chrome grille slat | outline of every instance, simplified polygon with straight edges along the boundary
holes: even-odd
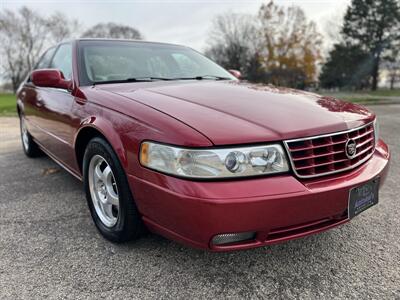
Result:
[[[296,152],[299,151],[303,151],[312,149],[326,147],[332,145],[344,144],[347,142],[345,141],[341,141],[339,142],[334,142],[321,145],[319,145],[303,148],[297,148],[299,149],[295,148],[290,151]]]
[[[333,151],[332,153],[328,153],[316,155],[304,157],[298,158],[293,158],[293,161],[297,162],[298,161],[305,160],[313,158],[325,157],[326,156],[342,153],[344,153],[344,151]]]
[[[369,134],[373,134],[373,130],[372,130],[370,131],[369,131],[363,134],[353,138],[351,138],[355,140],[363,137]]]
[[[375,146],[373,124],[372,122],[363,126],[345,131],[338,132],[316,136],[283,141],[289,156],[291,165],[296,175],[301,178],[309,178],[327,175],[345,171],[355,168],[368,160],[374,152]],[[346,143],[350,139],[355,140],[357,152],[355,156],[351,158],[346,157],[345,147]]]
[[[328,162],[319,164],[315,164],[307,166],[301,167],[297,167],[297,170],[302,170],[310,168],[314,168],[323,166],[332,164],[333,163],[338,163],[346,161],[346,159],[340,159],[342,160],[338,160],[334,162]]]
[[[353,158],[353,159],[358,157],[364,154],[370,150],[371,150],[372,147],[369,147],[365,149],[360,152],[357,153]]]
[[[373,140],[373,136],[372,138],[370,138],[367,140],[359,144],[358,143],[356,147],[358,148],[364,146],[366,144],[367,144]]]

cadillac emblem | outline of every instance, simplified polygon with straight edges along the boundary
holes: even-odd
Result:
[[[354,157],[356,154],[356,143],[353,139],[349,139],[346,143],[345,146],[345,150],[346,156],[350,159],[354,158]]]

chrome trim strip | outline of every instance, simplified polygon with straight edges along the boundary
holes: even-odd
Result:
[[[308,140],[317,138],[333,136],[346,133],[352,132],[363,128],[372,125],[373,127],[373,122],[369,122],[371,123],[368,123],[359,127],[347,130],[336,132],[320,135],[313,136],[302,138],[287,140],[283,141],[286,143],[287,142],[292,142]]]
[[[375,151],[375,146],[376,144],[374,140],[373,148],[373,152],[357,163],[356,164],[343,169],[312,175],[299,175],[295,167],[293,159],[288,144],[289,143],[293,142],[310,140],[318,138],[329,137],[333,136],[347,133],[355,131],[371,125],[373,126],[373,122],[369,123],[359,127],[344,131],[335,132],[330,134],[326,134],[302,138],[288,140],[284,140],[283,143],[288,155],[291,167],[296,176],[300,178],[312,178],[330,175],[350,170],[355,168],[359,166],[371,158]],[[375,139],[374,128],[372,132]]]

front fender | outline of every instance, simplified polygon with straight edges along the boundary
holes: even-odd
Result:
[[[113,126],[111,122],[104,118],[92,116],[87,118],[81,123],[79,128],[76,133],[74,139],[74,148],[76,149],[77,140],[80,134],[85,130],[89,128],[94,129],[100,133],[107,141],[111,146],[117,155],[122,165],[126,167],[128,163],[127,158],[127,154],[124,147],[117,129]]]

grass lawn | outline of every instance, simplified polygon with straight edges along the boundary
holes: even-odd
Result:
[[[13,94],[4,94],[0,93],[0,116],[15,116],[17,115],[16,110],[16,96]]]
[[[377,96],[392,97],[400,97],[400,89],[392,89],[394,90],[386,89],[382,89],[380,90],[368,92],[367,93],[373,96]]]
[[[383,89],[375,91],[340,91],[336,92],[322,91],[319,92],[320,94],[330,96],[352,102],[363,104],[383,104],[400,103],[400,89],[388,90],[390,89]]]

